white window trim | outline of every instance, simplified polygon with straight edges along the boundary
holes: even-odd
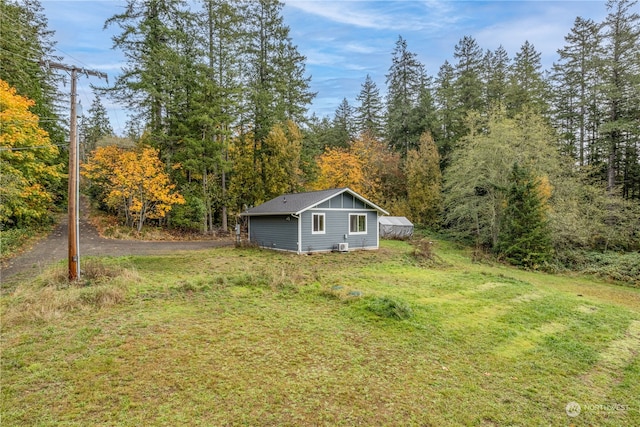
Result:
[[[326,232],[326,217],[325,213],[312,213],[311,230],[312,234],[325,234]],[[314,229],[315,219],[316,216],[322,217],[322,223],[323,229],[319,231],[315,231]]]
[[[350,213],[349,216],[349,226],[348,224],[349,230],[349,235],[364,235],[368,233],[368,215],[365,213]],[[364,225],[365,223],[365,231],[355,231],[355,232],[351,230],[351,218],[354,216],[364,216],[365,220]]]

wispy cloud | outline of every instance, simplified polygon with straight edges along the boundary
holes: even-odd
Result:
[[[458,19],[454,15],[450,14],[451,8],[446,2],[433,0],[425,1],[376,1],[372,2],[323,0],[287,0],[286,5],[297,10],[326,19],[332,22],[366,29],[398,31],[411,30],[435,31],[445,25],[449,25]]]
[[[316,49],[312,49],[304,52],[307,58],[306,64],[309,65],[323,66],[328,65],[333,65],[344,61],[344,57],[341,55],[333,53],[329,53]]]
[[[557,2],[549,4],[544,10],[538,9],[537,15],[526,15],[526,9],[519,14],[515,14],[509,19],[504,20],[479,28],[474,35],[480,46],[486,49],[493,49],[501,45],[509,52],[510,56],[514,57],[524,43],[528,41],[533,44],[537,52],[541,53],[543,68],[549,68],[557,56],[557,50],[564,46],[564,37],[570,32],[577,13],[575,9],[575,2]],[[605,6],[597,2],[591,2],[586,4],[581,3],[581,11],[586,12],[588,7],[590,16],[602,15],[597,20],[605,19]]]

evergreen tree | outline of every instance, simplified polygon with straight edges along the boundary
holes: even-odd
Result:
[[[246,68],[246,100],[249,111],[250,139],[254,145],[251,150],[253,154],[253,168],[261,172],[255,186],[266,189],[267,193],[255,193],[260,199],[270,194],[268,189],[270,165],[268,163],[276,153],[271,152],[272,146],[266,142],[270,134],[277,126],[285,126],[286,122],[302,123],[306,110],[314,95],[309,89],[309,78],[304,76],[305,67],[304,63],[305,57],[298,53],[289,36],[289,28],[283,23],[282,12],[283,3],[277,0],[261,0],[254,2],[247,2],[245,20],[248,39],[243,57]],[[248,203],[254,203],[256,199],[250,199]]]
[[[156,141],[162,145],[165,141],[168,115],[171,108],[170,104],[175,90],[172,80],[185,71],[181,67],[179,43],[185,39],[185,20],[190,18],[185,10],[186,6],[184,0],[151,0],[147,2],[128,0],[125,11],[110,18],[105,22],[105,28],[115,24],[121,29],[121,33],[113,37],[114,48],[120,49],[124,52],[127,63],[112,87],[107,90],[114,99],[137,113],[137,119],[147,124]]]
[[[548,109],[547,101],[549,97],[547,85],[541,70],[540,53],[536,51],[533,45],[526,41],[521,47],[520,51],[517,53],[509,71],[509,79],[510,83],[506,95],[506,101],[509,114],[515,115],[527,109],[543,114],[547,113]]]
[[[435,98],[437,109],[437,120],[439,124],[439,131],[440,137],[437,141],[439,151],[441,159],[441,169],[445,169],[449,162],[452,149],[457,138],[456,127],[457,114],[456,113],[456,105],[454,81],[454,69],[448,61],[447,61],[440,67],[435,84]]]
[[[300,162],[305,188],[309,188],[309,183],[315,182],[318,178],[319,169],[316,160],[323,152],[326,147],[332,147],[335,141],[334,136],[333,122],[326,116],[321,119],[314,114],[308,119],[307,126],[302,130],[303,136]]]
[[[457,61],[455,68],[455,90],[458,124],[457,135],[461,137],[465,130],[462,122],[468,111],[479,111],[482,107],[482,100],[483,86],[481,78],[482,72],[482,51],[475,40],[469,36],[464,36],[455,47],[454,52],[454,57]]]
[[[327,142],[331,146],[341,147],[345,148],[354,140],[356,133],[354,119],[354,108],[350,106],[346,98],[344,98],[336,110],[332,123],[330,141]]]
[[[289,28],[284,24],[282,14],[283,3],[278,0],[262,0],[254,2],[247,2],[245,20],[247,36],[244,57],[246,68],[247,103],[250,110],[250,123],[258,145],[265,139],[275,124],[291,120],[297,123],[302,123],[308,106],[315,95],[309,91],[309,78],[304,75],[306,58],[299,53],[289,37]]]
[[[603,77],[599,73],[598,60],[598,52],[600,45],[599,25],[592,21],[577,17],[570,32],[565,38],[566,45],[558,51],[559,59],[554,65],[552,79],[553,85],[554,118],[562,139],[562,151],[576,159],[579,165],[583,166],[592,161],[597,154],[592,151],[601,119],[599,114],[598,95],[599,80]]]
[[[416,59],[416,54],[408,51],[406,41],[400,35],[392,55],[392,63],[386,76],[387,92],[387,139],[394,147],[405,155],[409,149],[416,145],[420,135],[411,135],[411,119],[413,109],[417,107],[423,84],[423,65]]]
[[[26,0],[18,2],[13,2],[9,0],[0,0],[0,13],[1,17],[0,32],[0,78],[16,89],[18,94],[28,98],[35,104],[29,109],[41,119],[42,127],[48,134],[52,141],[58,144],[65,142],[65,132],[61,124],[66,122],[59,113],[61,103],[65,98],[58,92],[58,86],[62,78],[46,66],[47,62],[60,60],[54,54],[56,41],[53,40],[54,32],[48,29],[48,22],[40,2],[36,0]]]
[[[483,59],[483,69],[484,77],[483,77],[485,89],[484,94],[484,102],[485,108],[489,109],[496,108],[506,103],[506,96],[509,82],[508,78],[509,76],[510,60],[506,51],[503,46],[499,46],[494,52],[487,50]]]
[[[238,3],[219,0],[202,0],[202,9],[198,14],[200,27],[206,30],[199,41],[206,56],[206,62],[203,72],[202,92],[197,99],[199,106],[198,123],[196,130],[199,136],[198,143],[202,145],[202,154],[197,166],[202,175],[199,197],[204,207],[205,217],[203,223],[205,232],[213,230],[215,213],[219,208],[222,231],[228,231],[227,197],[228,173],[230,166],[228,162],[228,147],[233,125],[240,112],[240,66],[242,36],[241,27],[243,10]]]
[[[638,128],[638,121],[640,97],[640,14],[634,11],[637,1],[633,0],[608,0],[607,5],[608,15],[604,23],[603,31],[604,43],[602,52],[603,62],[602,74],[603,78],[602,94],[605,100],[605,113],[604,122],[601,127],[605,152],[607,153],[607,189],[611,194],[615,191],[618,184],[622,184],[622,193],[624,197],[640,197],[640,176],[637,176],[640,162],[638,146],[640,135]]]
[[[527,267],[537,267],[549,260],[552,252],[551,237],[547,216],[547,207],[543,196],[540,191],[540,183],[530,171],[516,162],[512,168],[506,193],[506,204],[501,221],[500,232],[495,250],[510,263]]]
[[[108,117],[107,112],[101,101],[99,96],[95,93],[91,106],[88,111],[88,116],[82,116],[79,127],[82,144],[82,158],[85,159],[88,154],[97,148],[97,142],[104,137],[113,135],[113,130]]]
[[[420,86],[418,90],[418,95],[417,104],[412,110],[409,117],[409,126],[408,131],[412,138],[417,138],[417,142],[412,142],[412,146],[419,146],[423,134],[427,133],[431,134],[434,138],[440,138],[440,131],[436,107],[432,89],[432,78],[423,73]]]
[[[367,74],[366,78],[356,99],[360,104],[356,107],[355,118],[355,122],[359,135],[368,134],[375,138],[381,137],[384,132],[384,107],[380,93],[374,81]]]

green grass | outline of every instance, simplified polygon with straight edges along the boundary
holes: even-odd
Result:
[[[414,258],[412,248],[404,242],[384,241],[380,251],[301,256],[254,249],[220,249],[158,257],[130,257],[92,260],[87,286],[67,286],[58,267],[2,296],[2,425],[208,425],[356,425],[477,426],[582,425],[640,425],[640,291],[583,277],[550,275],[470,262],[470,253],[447,242],[437,242],[433,249],[440,258],[435,266]],[[572,400],[583,406],[580,415],[569,419],[564,408]]]

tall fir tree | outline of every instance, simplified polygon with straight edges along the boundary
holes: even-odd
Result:
[[[346,148],[356,138],[356,127],[354,121],[354,116],[355,112],[353,107],[349,104],[347,99],[344,98],[336,110],[332,121],[330,141],[327,141],[329,146],[340,147]]]
[[[440,130],[432,85],[432,78],[423,72],[420,85],[418,89],[417,103],[411,111],[409,118],[409,126],[408,131],[412,138],[417,138],[417,142],[413,143],[413,147],[419,147],[421,139],[423,134],[427,133],[431,134],[434,139],[440,139]]]
[[[385,116],[384,115],[384,106],[380,92],[377,86],[370,75],[366,75],[365,82],[361,85],[361,90],[356,99],[360,104],[356,107],[355,118],[355,122],[359,135],[368,134],[375,138],[381,137],[384,133]]]
[[[456,128],[457,122],[455,91],[454,83],[455,81],[455,71],[452,65],[446,60],[439,70],[435,83],[435,98],[437,110],[437,120],[439,124],[439,129],[440,138],[438,138],[437,143],[441,159],[441,168],[444,169],[448,166],[452,150],[458,134]]]
[[[607,155],[607,191],[614,193],[620,183],[623,197],[640,197],[639,155],[638,144],[640,137],[637,121],[640,110],[638,106],[640,102],[640,14],[636,12],[637,0],[608,0],[607,5],[608,15],[604,21],[603,32],[602,60],[603,68],[602,94],[605,101],[605,117],[601,127],[603,146]]]
[[[87,116],[83,115],[80,121],[79,129],[82,143],[81,150],[82,150],[81,157],[84,161],[90,153],[97,148],[98,141],[104,137],[113,136],[113,130],[106,109],[102,103],[99,95],[95,94]]]
[[[266,142],[271,132],[275,130],[275,126],[284,126],[288,120],[298,124],[304,122],[304,114],[315,94],[309,90],[309,78],[305,76],[305,57],[299,53],[289,36],[289,28],[284,23],[282,15],[283,2],[276,0],[261,0],[254,2],[246,2],[246,12],[245,19],[247,40],[243,57],[245,68],[246,104],[248,111],[248,124],[250,128],[251,138],[241,140],[253,143],[251,150],[253,154],[253,168],[261,172],[256,183],[258,187],[267,189],[270,178],[268,161],[276,154],[271,152],[272,146]],[[266,197],[262,193],[257,197]],[[267,191],[266,196],[273,195]],[[250,204],[257,200],[249,200]]]
[[[128,0],[124,12],[114,15],[105,22],[105,28],[115,25],[121,29],[121,33],[113,37],[113,47],[123,51],[126,59],[126,64],[114,84],[106,90],[115,100],[137,113],[137,119],[147,124],[149,130],[165,152],[167,148],[163,146],[166,138],[170,105],[174,91],[173,82],[177,72],[181,72],[180,48],[177,44],[184,39],[184,21],[188,16],[185,10],[186,6],[184,0],[151,0],[147,2]]]
[[[483,66],[484,100],[485,108],[489,110],[493,108],[497,108],[506,103],[506,98],[509,81],[509,76],[510,60],[507,52],[501,44],[495,51],[487,50],[483,58]]]
[[[412,111],[417,107],[424,80],[424,67],[417,59],[417,55],[408,50],[406,40],[400,36],[392,53],[392,63],[386,76],[387,92],[387,130],[386,134],[388,142],[404,155],[417,144],[420,134],[412,135]]]
[[[516,55],[509,70],[509,84],[506,95],[506,103],[509,114],[514,115],[518,114],[527,109],[542,114],[548,113],[548,105],[549,93],[546,81],[542,73],[541,56],[532,44],[526,41]]]
[[[243,58],[245,65],[245,81],[250,119],[248,119],[258,144],[265,139],[275,124],[291,120],[297,123],[302,123],[308,107],[315,94],[309,90],[309,77],[305,76],[305,57],[298,52],[289,35],[289,27],[284,24],[282,13],[283,3],[277,0],[246,1],[245,29],[247,38]]]
[[[458,125],[458,136],[462,136],[465,131],[463,124],[464,118],[469,111],[479,111],[482,107],[482,98],[483,86],[481,78],[482,72],[482,62],[483,56],[482,51],[475,39],[469,36],[464,36],[456,45],[454,49],[454,58],[458,61],[455,65],[455,82],[454,82],[456,101]]]
[[[553,66],[552,82],[553,104],[553,112],[554,120],[561,136],[561,149],[565,154],[571,155],[581,167],[592,162],[597,154],[593,149],[601,119],[598,104],[599,81],[602,77],[599,72],[598,61],[598,52],[601,43],[600,26],[591,20],[577,17],[571,30],[565,37],[566,46],[558,50],[559,58]]]
[[[203,150],[199,167],[202,173],[201,184],[201,197],[205,208],[204,231],[212,231],[214,227],[214,219],[219,210],[221,229],[226,232],[228,228],[227,196],[228,174],[230,167],[228,160],[228,148],[234,122],[240,113],[240,66],[242,35],[241,26],[243,10],[238,2],[229,2],[222,0],[203,0],[201,10],[197,13],[199,25],[205,31],[199,41],[206,56],[202,93],[198,94],[199,113],[198,118],[200,123],[197,130],[201,136],[200,140]]]
[[[26,0],[20,1],[0,0],[0,13],[2,20],[0,27],[0,77],[17,90],[18,94],[31,99],[34,103],[30,110],[41,119],[42,127],[54,142],[60,144],[65,141],[65,132],[63,124],[68,121],[60,117],[61,105],[68,106],[66,98],[61,95],[57,87],[63,78],[56,74],[48,67],[46,63],[61,60],[55,54],[54,32],[48,28],[48,21],[39,0]]]

